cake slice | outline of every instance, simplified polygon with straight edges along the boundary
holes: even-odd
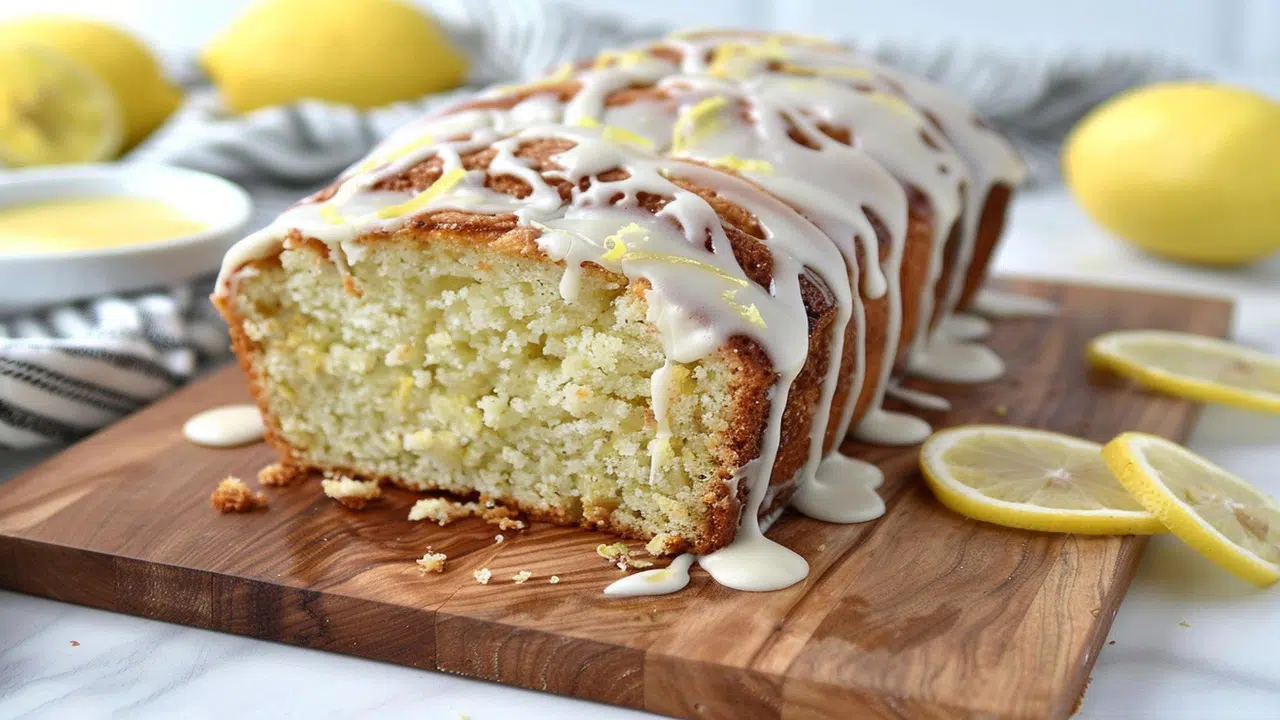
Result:
[[[592,128],[543,125],[509,136],[455,117],[421,124],[395,137],[329,188],[304,201],[227,254],[214,298],[231,327],[234,348],[268,425],[268,439],[290,467],[481,497],[556,523],[579,524],[645,540],[657,551],[710,553],[737,537],[755,537],[841,436],[826,430],[846,413],[833,398],[857,396],[839,369],[847,327],[854,323],[849,269],[833,240],[789,206],[733,173],[653,155]]]

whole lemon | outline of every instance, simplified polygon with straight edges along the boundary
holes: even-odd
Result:
[[[396,0],[265,0],[247,9],[205,49],[201,60],[229,107],[238,112],[310,98],[332,101],[367,108],[413,98],[458,86],[466,73],[466,63],[433,20],[415,7]]]
[[[99,75],[109,86],[119,105],[123,116],[123,146],[127,149],[143,139],[172,113],[181,102],[182,92],[166,79],[150,50],[136,38],[113,26],[98,21],[58,16],[32,16],[0,24],[0,45],[28,44],[47,47],[69,57]]]
[[[1072,130],[1063,150],[1063,167],[1067,183],[1079,203],[1102,227],[1150,252],[1183,262],[1232,266],[1258,260],[1280,248],[1280,103],[1246,90],[1218,84],[1185,82],[1153,85],[1118,96],[1095,109]]]

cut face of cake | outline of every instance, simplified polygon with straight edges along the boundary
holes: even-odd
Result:
[[[400,129],[327,189],[303,201],[227,254],[214,298],[231,327],[234,348],[286,467],[491,499],[553,523],[577,524],[647,541],[653,552],[690,552],[721,582],[750,590],[783,587],[805,577],[805,560],[765,538],[762,531],[787,505],[834,522],[867,518],[868,508],[838,508],[841,498],[874,497],[879,470],[836,451],[855,426],[889,442],[916,442],[929,424],[881,408],[890,380],[945,344],[938,331],[992,251],[978,236],[995,233],[1021,167],[1005,143],[953,101],[842,49],[744,34],[673,39],[566,68],[532,85],[496,90]],[[866,482],[869,493],[848,493],[832,483]]]
[[[474,492],[557,523],[583,523],[641,539],[666,538],[666,549],[711,552],[733,539],[744,507],[753,518],[776,512],[840,434],[825,431],[845,413],[832,400],[851,379],[836,372],[853,308],[845,259],[826,235],[790,207],[743,179],[702,166],[665,159],[605,140],[599,130],[550,126],[503,138],[483,127],[458,140],[433,143],[376,170],[354,174],[295,208],[228,256],[217,300],[231,323],[235,346],[266,415],[270,438],[291,464],[394,482],[408,488]]]

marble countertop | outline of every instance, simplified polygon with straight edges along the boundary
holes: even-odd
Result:
[[[608,720],[654,716],[460,678],[135,618],[0,591],[0,717],[147,717],[180,714],[186,717],[360,717],[384,715],[450,719],[593,717]],[[1280,663],[1275,662],[1280,636],[1280,590],[1261,591],[1235,579],[1167,536],[1152,540],[1096,664],[1079,718],[1280,718]],[[1242,342],[1280,353],[1280,256],[1245,271],[1225,272],[1189,269],[1159,262],[1127,248],[1092,226],[1062,191],[1024,194],[1013,209],[1009,235],[996,260],[995,271],[1109,284],[1138,285],[1231,297],[1237,301],[1234,336]],[[1280,496],[1280,418],[1207,407],[1188,445],[1197,451]],[[29,454],[0,461],[5,476],[41,457]]]

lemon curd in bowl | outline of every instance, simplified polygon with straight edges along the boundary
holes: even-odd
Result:
[[[65,166],[0,173],[0,313],[104,295],[163,287],[215,272],[225,251],[238,239],[251,214],[253,205],[247,193],[236,184],[208,174],[172,166],[128,164]]]
[[[0,208],[0,253],[60,253],[113,248],[136,244],[168,240],[198,233],[208,227],[207,223],[191,218],[179,209],[158,199],[125,195],[104,195],[40,201]]]

